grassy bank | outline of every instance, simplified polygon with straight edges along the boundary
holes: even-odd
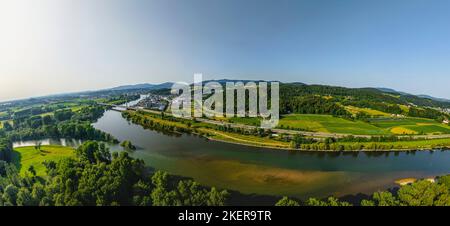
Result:
[[[246,132],[237,133],[224,130],[220,126],[207,123],[184,119],[176,119],[168,116],[164,117],[156,113],[127,111],[131,119],[134,117],[134,123],[140,124],[148,127],[149,124],[155,125],[156,124],[164,128],[172,128],[172,131],[186,131],[203,136],[209,139],[224,142],[250,146],[262,147],[278,149],[284,149],[304,151],[383,151],[390,150],[395,151],[426,150],[450,147],[450,138],[408,140],[402,141],[371,142],[367,141],[351,142],[347,142],[339,141],[331,143],[326,143],[322,141],[297,145],[294,147],[292,143],[279,134],[275,136],[268,135],[264,136],[260,136]],[[335,127],[334,133],[338,130],[347,132],[360,130],[371,131],[375,134],[393,135],[389,133],[382,133],[382,131],[388,131],[360,121],[355,122],[330,116],[318,115],[291,115],[282,119],[285,123],[291,120],[290,126],[311,124],[313,121],[318,124],[322,123],[329,128]],[[431,121],[424,119],[405,118],[405,120],[400,120],[401,123],[422,123],[426,122],[431,123]],[[239,122],[246,122],[242,120]]]

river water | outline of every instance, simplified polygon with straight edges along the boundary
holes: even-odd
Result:
[[[302,198],[311,197],[323,197],[331,195],[340,196],[362,193],[370,193],[395,186],[394,180],[411,177],[422,178],[450,173],[450,151],[385,152],[369,153],[359,152],[337,153],[311,152],[293,152],[244,146],[207,140],[193,135],[169,136],[155,131],[143,129],[140,125],[133,124],[124,119],[118,111],[108,111],[92,126],[111,134],[120,140],[129,140],[139,148],[130,155],[144,160],[149,166],[167,171],[172,174],[190,177],[203,184],[216,187],[235,190],[248,194],[285,195]],[[112,146],[111,150],[120,150],[119,146]]]
[[[112,135],[121,141],[130,140],[139,149],[129,154],[144,160],[146,164],[154,168],[164,170],[172,174],[193,178],[202,184],[225,189],[236,190],[246,194],[289,196],[300,198],[353,195],[361,193],[369,194],[376,191],[394,187],[395,180],[412,177],[419,178],[431,177],[450,173],[450,151],[383,152],[346,152],[341,153],[325,152],[294,152],[253,147],[212,141],[192,135],[166,135],[159,132],[142,128],[142,126],[131,123],[122,117],[120,112],[108,110],[93,126]],[[16,142],[13,146],[31,146],[39,142],[45,145],[51,144],[78,147],[82,142],[78,140],[54,139],[46,139],[38,141]],[[112,151],[123,150],[119,145],[109,147]],[[137,103],[140,99],[127,104],[131,106]]]

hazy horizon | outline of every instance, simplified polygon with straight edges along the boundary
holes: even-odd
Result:
[[[147,83],[162,83],[168,81],[192,81],[193,73],[202,73],[205,79],[279,80],[283,82],[298,82],[359,88],[364,87],[384,87],[414,94],[424,94],[450,99],[450,89],[446,88],[450,81],[450,32],[447,28],[450,21],[450,2],[442,0],[424,1],[420,0],[374,1],[343,0],[339,1],[315,0],[293,1],[250,0],[246,1],[170,0],[132,1],[108,0],[81,0],[77,1],[61,0],[5,0],[0,2],[0,75],[1,81],[0,102],[47,95],[103,89],[124,85]]]

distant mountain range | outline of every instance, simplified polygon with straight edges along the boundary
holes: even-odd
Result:
[[[140,90],[144,89],[147,90],[170,89],[174,83],[172,82],[166,82],[159,84],[153,84],[147,83],[131,85],[125,85],[103,90],[101,91],[117,91],[136,90]],[[435,97],[428,95],[423,94],[421,95],[417,95],[404,92],[389,88],[378,87],[374,89],[387,93],[402,95],[405,96],[415,96],[441,102],[446,102],[450,103],[449,99]],[[226,79],[220,79],[218,80],[209,80],[203,81],[203,83],[212,82],[217,82],[221,84],[224,84],[228,82],[245,82],[243,83],[252,82],[273,82],[275,81],[255,80],[248,80]],[[290,84],[305,84],[300,82],[294,82]]]
[[[110,88],[98,90],[87,91],[71,93],[65,93],[45,96],[39,97],[34,97],[26,99],[1,102],[0,103],[8,103],[16,101],[20,101],[32,99],[36,99],[53,97],[68,96],[84,96],[89,95],[94,93],[113,92],[118,93],[130,91],[156,90],[161,89],[169,89],[173,86],[174,82],[164,82],[166,83],[154,84],[146,83],[131,85],[126,85]],[[450,99],[440,98],[435,97],[428,95],[416,95],[388,88],[376,87],[378,88],[367,88],[380,91],[384,93],[396,94],[404,97],[428,99],[428,100],[446,103],[450,103]],[[222,84],[229,82],[245,82],[243,83],[252,82],[264,82],[264,80],[249,80],[227,79],[219,79],[217,80],[207,80],[202,82],[205,83],[214,81]],[[300,82],[293,82],[291,83],[287,83],[285,84],[300,85],[308,85]],[[268,82],[274,82],[272,81],[265,81]]]
[[[419,97],[433,100],[441,102],[450,102],[450,100],[449,99],[433,97],[433,96],[423,94],[417,95],[412,94],[388,88],[375,88],[383,92],[389,93],[396,94],[404,95],[415,96]]]
[[[167,83],[155,84],[143,83],[145,84],[128,85],[120,86],[104,90],[105,91],[109,90],[110,91],[118,91],[131,90],[146,89],[151,90],[164,89],[171,88],[174,83],[170,82],[165,82]]]

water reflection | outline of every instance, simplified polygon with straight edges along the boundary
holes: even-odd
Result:
[[[13,147],[15,148],[17,147],[34,146],[40,143],[42,145],[57,145],[66,146],[75,147],[75,148],[81,145],[83,141],[82,140],[74,139],[68,139],[62,138],[60,139],[45,139],[35,140],[23,141],[19,141],[13,142]]]

